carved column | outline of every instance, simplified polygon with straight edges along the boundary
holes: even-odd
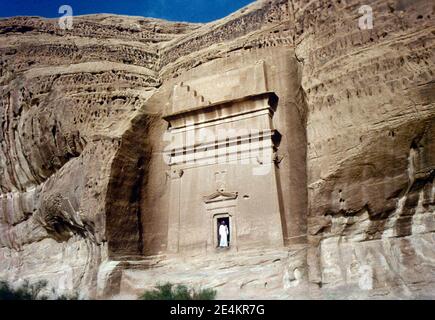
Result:
[[[171,180],[171,186],[170,195],[171,199],[168,217],[168,253],[177,253],[179,250],[179,241],[180,219],[180,197],[181,179],[183,174],[183,170],[177,169],[172,169],[167,173]]]

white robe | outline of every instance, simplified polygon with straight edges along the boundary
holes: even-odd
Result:
[[[220,242],[219,246],[222,247],[228,247],[228,232],[229,234],[228,227],[225,225],[220,225],[219,230]]]

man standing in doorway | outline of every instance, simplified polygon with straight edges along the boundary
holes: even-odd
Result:
[[[225,222],[226,221],[222,221],[220,226],[219,227],[219,232],[220,240],[219,247],[228,247],[228,236],[229,232],[228,227]]]

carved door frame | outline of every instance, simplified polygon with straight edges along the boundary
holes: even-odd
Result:
[[[212,239],[208,238],[208,243],[216,250],[221,250],[218,246],[218,230],[217,225],[218,219],[223,218],[229,218],[229,229],[230,235],[229,246],[227,250],[231,250],[235,248],[237,251],[237,229],[235,221],[234,222],[235,218],[232,207],[227,209],[218,209],[211,214],[211,227],[212,229],[210,233]]]
[[[225,250],[225,252],[230,251],[237,251],[237,216],[236,211],[238,193],[227,193],[222,197],[223,193],[220,193],[220,196],[214,195],[205,198],[206,214],[208,215],[209,227],[209,235],[207,241],[207,252],[222,252],[222,249],[218,249],[217,236],[217,218],[228,217],[230,225],[229,227],[230,231],[230,244],[229,249]]]

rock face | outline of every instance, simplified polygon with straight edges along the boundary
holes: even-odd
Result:
[[[89,298],[131,297],[163,280],[218,288],[220,298],[435,298],[435,161],[434,6],[427,0],[366,1],[373,11],[374,29],[362,30],[358,27],[360,0],[332,1],[272,0],[256,2],[222,20],[203,25],[169,22],[153,19],[105,15],[75,17],[72,31],[59,29],[56,19],[16,18],[0,20],[0,277],[12,281],[46,279],[60,291],[78,290]],[[256,220],[280,225],[282,244],[258,242],[234,252],[203,253],[186,244],[187,251],[174,248],[174,234],[183,227],[174,225],[174,189],[172,167],[163,159],[168,145],[163,136],[174,129],[173,116],[189,107],[201,108],[247,99],[266,90],[279,97],[272,123],[282,136],[275,155],[278,221],[261,215],[268,201],[257,202],[252,218],[252,228],[267,228]],[[184,185],[182,199],[213,195],[213,188],[194,179]],[[259,63],[264,64],[264,87],[256,87],[248,70]],[[228,180],[230,191],[248,190],[249,181]],[[253,239],[248,226],[238,229],[239,239]],[[185,85],[193,90],[182,94],[174,88]],[[239,201],[257,201],[242,192]]]

